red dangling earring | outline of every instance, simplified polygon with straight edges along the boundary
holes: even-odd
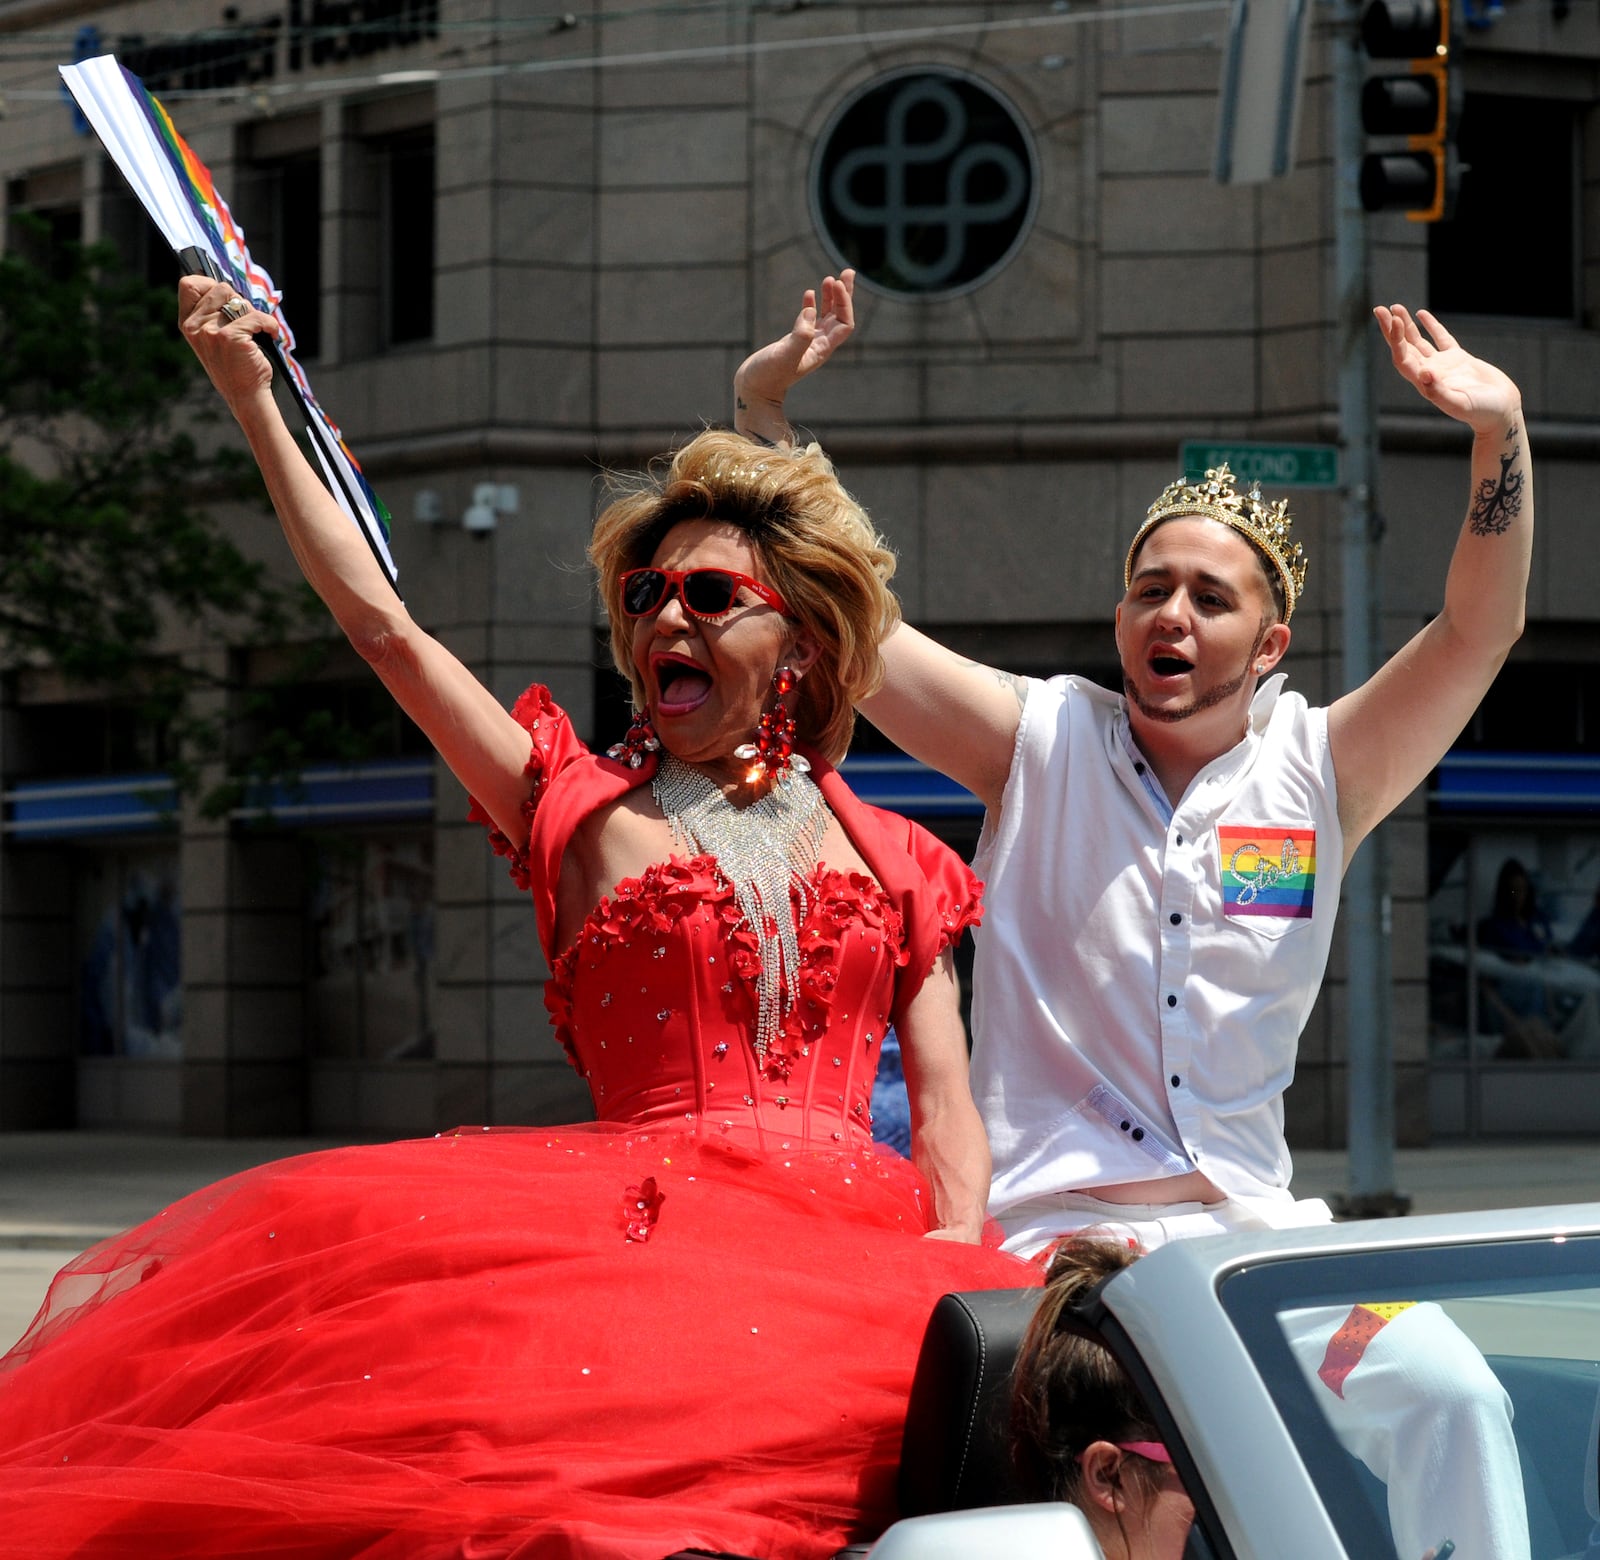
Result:
[[[607,756],[634,769],[641,767],[647,754],[659,751],[661,744],[651,724],[649,706],[637,712],[623,740],[607,749]]]
[[[804,756],[794,752],[795,722],[784,699],[798,687],[799,677],[789,666],[780,666],[775,670],[772,681],[777,696],[772,708],[761,716],[755,743],[744,744],[735,749],[734,757],[753,762],[745,778],[747,783],[754,784],[764,778],[776,781],[787,771],[809,772],[811,766]]]

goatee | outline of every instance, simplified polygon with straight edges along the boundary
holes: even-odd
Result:
[[[1125,697],[1149,720],[1165,723],[1176,723],[1191,718],[1232,698],[1240,692],[1251,674],[1251,666],[1254,650],[1235,679],[1213,686],[1186,705],[1175,707],[1153,705],[1144,699],[1124,667],[1123,674],[1123,686]]]

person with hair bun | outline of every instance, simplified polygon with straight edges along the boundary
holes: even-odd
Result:
[[[1011,1408],[1011,1446],[1019,1475],[1034,1499],[1067,1501],[1083,1511],[1107,1560],[1180,1560],[1194,1517],[1194,1506],[1174,1468],[1150,1412],[1124,1370],[1105,1346],[1066,1324],[1069,1314],[1094,1286],[1130,1265],[1138,1253],[1123,1242],[1086,1234],[1062,1243],[1051,1262],[1044,1292],[1023,1339],[1014,1369]]]
[[[951,945],[979,917],[981,885],[957,857],[916,825],[858,802],[837,774],[859,701],[882,680],[878,642],[896,620],[891,556],[818,450],[758,451],[736,434],[703,432],[604,510],[589,549],[637,716],[608,753],[591,753],[545,687],[534,685],[508,714],[462,663],[412,619],[283,426],[253,332],[277,328],[218,283],[181,282],[182,327],[250,442],[294,555],[342,629],[460,779],[532,905],[556,1036],[590,1087],[596,1123],[454,1134],[290,1158],[210,1187],[67,1265],[29,1332],[0,1367],[0,1528],[10,1552],[53,1556],[560,1557],[649,1560],[687,1549],[821,1560],[891,1523],[903,1424],[923,1321],[946,1291],[1032,1283],[1027,1266],[984,1243],[989,1154],[970,1094]],[[901,1039],[914,1131],[912,1162],[873,1148],[869,1104],[879,1052],[891,1024]]]

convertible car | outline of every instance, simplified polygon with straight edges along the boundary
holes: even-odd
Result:
[[[1169,1245],[1113,1277],[1078,1315],[1081,1325],[1112,1349],[1143,1389],[1197,1511],[1186,1554],[1193,1560],[1424,1560],[1394,1552],[1383,1485],[1337,1442],[1286,1339],[1285,1320],[1305,1308],[1434,1300],[1472,1338],[1510,1395],[1530,1523],[1532,1560],[1600,1560],[1600,1203],[1358,1223],[1264,1235],[1211,1237]],[[1030,1305],[1026,1292],[945,1296],[929,1325],[912,1399],[901,1473],[902,1519],[871,1548],[872,1560],[1096,1560],[1101,1553],[1079,1513],[1063,1504],[1019,1505],[1005,1450],[1006,1378]]]

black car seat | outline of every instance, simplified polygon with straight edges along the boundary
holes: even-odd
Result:
[[[1035,1288],[948,1294],[937,1303],[925,1331],[909,1402],[899,1478],[899,1500],[903,1516],[919,1516],[972,1507],[1010,1504],[1026,1500],[1013,1471],[1008,1442],[1010,1376],[1017,1352],[1041,1291]]]

